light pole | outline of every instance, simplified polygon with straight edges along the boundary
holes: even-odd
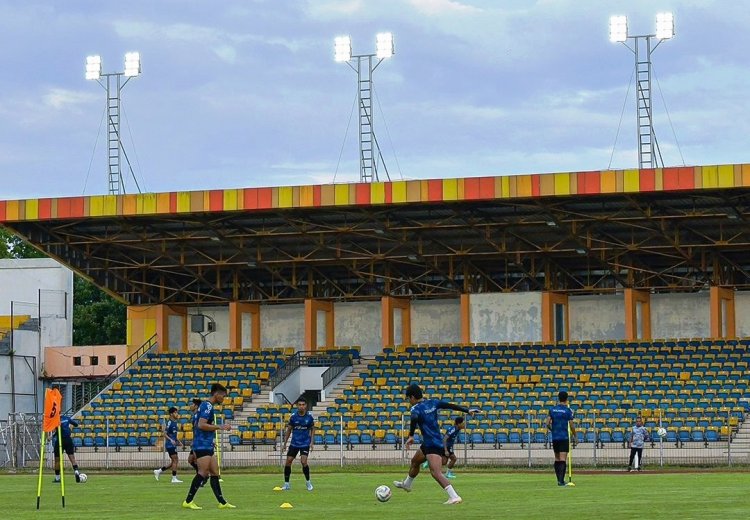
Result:
[[[136,52],[125,53],[125,65],[124,72],[108,73],[102,73],[102,58],[97,55],[86,57],[86,64],[85,79],[98,82],[106,90],[107,100],[108,158],[108,193],[116,195],[125,192],[121,166],[122,145],[120,129],[121,92],[125,85],[134,77],[140,75],[141,71],[140,53]]]
[[[334,58],[336,62],[345,62],[356,72],[358,83],[360,174],[360,182],[373,182],[379,180],[378,173],[379,162],[384,166],[386,175],[388,175],[374,129],[372,103],[372,77],[375,70],[384,60],[394,56],[394,42],[392,33],[379,33],[376,37],[376,53],[370,54],[352,55],[351,36],[344,36],[336,37],[334,41]]]
[[[672,13],[658,13],[656,17],[656,33],[643,35],[628,35],[627,16],[611,16],[610,21],[610,41],[614,43],[622,43],[635,55],[636,96],[639,168],[651,168],[663,166],[663,161],[656,137],[653,124],[652,97],[652,54],[663,41],[674,37],[674,17]],[[633,46],[628,45],[628,40],[633,40]],[[652,45],[652,40],[656,40],[656,44]]]

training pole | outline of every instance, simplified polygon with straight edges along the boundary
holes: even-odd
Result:
[[[42,432],[40,454],[40,463],[38,479],[37,500],[36,505],[37,511],[40,507],[40,501],[42,486],[43,471],[45,443],[46,441],[46,432],[43,430]]]
[[[60,464],[61,488],[61,493],[62,507],[65,508],[65,487],[64,470],[63,449],[62,434],[60,425],[58,425],[57,430],[58,448],[58,452]]]
[[[569,450],[567,458],[567,462],[568,476],[569,482],[572,482],[572,456],[573,444],[573,440],[571,436],[570,426],[568,424],[569,446]]]
[[[217,463],[219,471],[219,476],[221,476],[221,465],[222,459],[221,440],[221,436],[222,430],[216,430],[216,435],[217,457]],[[217,418],[217,425],[220,426],[220,418]]]

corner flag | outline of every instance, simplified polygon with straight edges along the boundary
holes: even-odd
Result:
[[[54,431],[61,425],[61,418],[62,396],[57,388],[48,388],[45,393],[44,407],[43,428],[44,431],[49,433]]]

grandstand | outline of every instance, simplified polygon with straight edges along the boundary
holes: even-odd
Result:
[[[715,462],[729,460],[730,452],[748,463],[747,372],[750,329],[750,217],[750,164],[685,167],[312,186],[300,186],[12,201],[0,201],[0,222],[128,304],[128,347],[132,353],[154,336],[157,344],[80,411],[83,426],[76,436],[85,464],[152,464],[160,458],[159,421],[166,406],[176,405],[185,413],[189,399],[203,395],[207,383],[216,379],[234,387],[221,416],[236,427],[225,439],[228,464],[245,465],[278,461],[278,440],[289,405],[275,390],[297,369],[300,353],[360,344],[354,366],[341,366],[338,378],[319,386],[317,441],[325,448],[315,456],[330,462],[368,460],[403,462],[407,406],[400,394],[406,382],[419,381],[431,396],[483,406],[485,413],[468,421],[464,442],[467,461],[531,462],[549,443],[543,424],[545,411],[561,387],[572,392],[584,458],[598,464],[623,445],[627,427],[640,412],[650,430],[664,424],[669,434],[656,448],[672,461]],[[189,319],[209,315],[214,325],[207,347],[186,327]]]

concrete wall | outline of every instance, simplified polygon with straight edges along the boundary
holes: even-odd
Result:
[[[334,308],[335,314],[334,320],[335,332],[335,345],[340,346],[360,346],[362,355],[374,355],[382,351],[381,308],[381,302],[348,302],[336,303]]]
[[[540,341],[542,328],[541,319],[541,293],[535,292],[527,293],[495,293],[475,294],[471,296],[471,337],[473,342],[519,342]]]
[[[12,403],[12,393],[16,392],[15,405],[15,411],[26,413],[41,412],[43,395],[42,386],[37,380],[37,376],[34,372],[34,362],[30,360],[28,365],[26,359],[19,356],[28,356],[37,359],[36,372],[41,373],[41,368],[38,363],[38,354],[39,344],[37,331],[21,331],[14,332],[14,350],[17,355],[12,358],[8,356],[0,356],[0,417],[6,419],[13,408]],[[34,397],[35,392],[38,400],[38,409],[35,408]],[[11,377],[11,358],[13,362],[13,377]]]
[[[12,303],[14,316],[27,315],[34,319],[41,316],[40,331],[17,330],[13,332],[13,348],[17,354],[34,357],[36,365],[36,374],[31,372],[24,358],[15,358],[14,363],[15,393],[36,393],[41,407],[42,385],[37,380],[41,374],[46,346],[67,346],[72,345],[73,272],[52,259],[0,259],[0,315],[10,316]],[[11,398],[10,357],[0,356],[0,417],[6,417],[11,409]],[[16,397],[16,411],[25,413],[36,412],[33,395]]]
[[[415,300],[411,301],[412,343],[416,344],[425,343],[451,343],[460,342],[461,338],[460,321],[460,300],[456,299],[448,300]]]
[[[80,377],[103,376],[109,375],[115,368],[128,358],[128,347],[124,345],[108,345],[106,346],[49,347],[45,350],[46,356],[44,366],[44,371],[47,377]],[[91,365],[91,356],[98,356],[98,365]],[[74,366],[74,357],[81,357],[81,366]],[[115,356],[115,363],[111,365],[108,361],[109,356]]]
[[[227,305],[222,307],[198,307],[188,309],[188,323],[187,327],[188,335],[188,350],[202,350],[203,346],[200,334],[196,333],[190,332],[190,315],[203,314],[212,318],[216,324],[216,331],[206,336],[206,348],[211,349],[228,350],[229,342],[229,309]],[[171,338],[174,332],[170,321],[170,344],[172,343]],[[205,318],[205,326],[207,329],[209,320]]]
[[[304,304],[290,304],[288,305],[267,305],[261,306],[260,314],[261,318],[261,347],[293,347],[300,351],[304,344]]]
[[[270,392],[269,402],[284,403],[283,399],[279,394],[284,394],[288,400],[293,402],[296,399],[306,390],[323,390],[322,377],[321,377],[328,367],[301,367]]]
[[[672,294],[654,294],[651,298],[651,314],[652,338],[677,338],[710,337],[710,299],[708,291],[698,293]]]
[[[570,341],[590,340],[619,340],[625,338],[625,310],[624,297],[621,293],[614,295],[597,295],[575,296],[569,297]]]
[[[750,291],[738,291],[735,295],[736,332],[739,337],[750,337]]]

